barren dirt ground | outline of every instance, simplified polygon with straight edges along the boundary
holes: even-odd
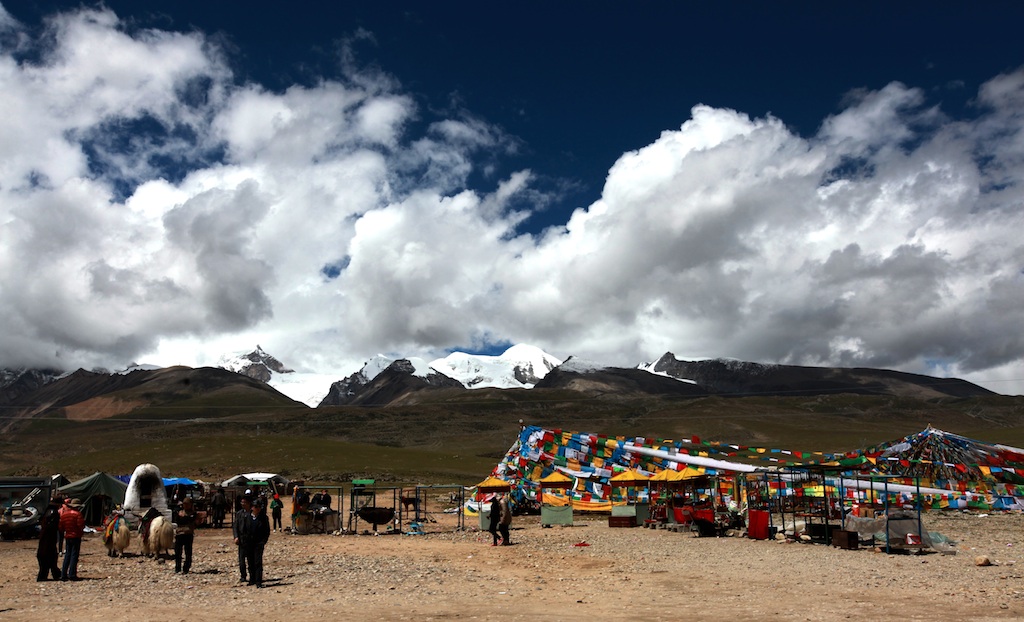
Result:
[[[843,550],[829,546],[731,538],[701,538],[665,530],[609,528],[605,517],[581,518],[574,527],[541,528],[536,517],[520,517],[513,523],[512,547],[491,547],[488,533],[451,530],[444,515],[429,535],[272,535],[266,551],[266,589],[239,584],[236,557],[229,530],[202,529],[196,534],[194,567],[189,575],[175,575],[172,561],[158,561],[138,556],[139,544],[134,538],[126,558],[108,558],[98,533],[85,537],[78,582],[36,582],[35,540],[0,542],[0,620],[236,620],[251,614],[262,620],[346,619],[413,620],[465,619],[470,620],[564,619],[619,620],[834,620],[838,619],[983,620],[1024,619],[1024,514],[995,514],[929,513],[925,526],[957,542],[958,554],[887,554],[867,549]],[[994,565],[976,566],[975,556],[987,555]]]

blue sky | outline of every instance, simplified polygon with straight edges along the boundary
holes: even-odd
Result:
[[[524,3],[483,7],[477,3],[304,3],[284,11],[280,3],[133,2],[4,4],[0,20],[6,115],[0,166],[3,316],[11,330],[0,346],[7,365],[210,364],[221,352],[262,346],[292,366],[348,374],[375,353],[431,358],[453,348],[489,352],[511,343],[532,343],[562,358],[572,355],[629,365],[672,351],[681,357],[731,357],[765,362],[882,367],[965,377],[1001,392],[1024,392],[1024,316],[1019,309],[1024,251],[1009,231],[1020,226],[1022,48],[1017,31],[1024,9],[1015,3],[988,3],[984,9],[921,3],[739,3],[724,7],[692,3]]]

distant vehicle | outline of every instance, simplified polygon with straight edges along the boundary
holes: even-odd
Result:
[[[18,538],[29,538],[38,536],[38,527],[42,512],[36,499],[41,497],[43,505],[47,504],[49,495],[42,495],[44,488],[37,486],[20,501],[14,503],[4,508],[0,523],[0,538],[7,540]],[[49,491],[48,487],[44,490]]]

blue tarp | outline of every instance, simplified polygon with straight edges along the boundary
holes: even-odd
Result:
[[[182,485],[195,485],[197,482],[188,478],[162,478],[163,486]],[[126,484],[130,483],[131,475],[119,475],[115,478]]]
[[[162,478],[163,483],[165,487],[175,485],[195,485],[197,482],[188,478]]]

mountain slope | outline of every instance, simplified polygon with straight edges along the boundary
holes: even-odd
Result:
[[[603,367],[590,364],[583,364],[571,358],[564,364],[553,370],[535,385],[535,389],[566,389],[592,395],[698,397],[708,396],[708,391],[702,387],[692,383],[634,368]]]
[[[20,398],[37,390],[64,374],[60,370],[48,369],[20,369],[16,370],[6,369],[0,369],[0,406],[12,403]]]
[[[168,417],[185,419],[207,411],[206,404],[234,403],[237,408],[247,408],[250,403],[262,408],[298,405],[266,384],[254,379],[219,368],[204,368],[173,367],[151,370],[138,370],[124,374],[110,374],[80,370],[49,383],[29,394],[22,396],[7,407],[8,416],[0,422],[0,432],[6,432],[37,417],[57,417],[75,421],[87,421],[112,418],[149,409],[165,409]]]
[[[722,359],[693,361],[679,360],[669,351],[653,363],[640,367],[648,371],[690,381],[701,387],[709,394],[739,396],[807,396],[840,393],[849,393],[861,395],[888,395],[923,398],[952,397],[975,397],[996,395],[989,390],[960,379],[941,379],[922,375],[886,370],[863,368],[833,368],[772,365]]]
[[[466,389],[459,381],[432,370],[425,373],[408,359],[398,359],[368,381],[363,371],[332,385],[331,390],[318,407],[351,405],[366,406],[395,406],[410,402],[411,394],[432,389]]]

